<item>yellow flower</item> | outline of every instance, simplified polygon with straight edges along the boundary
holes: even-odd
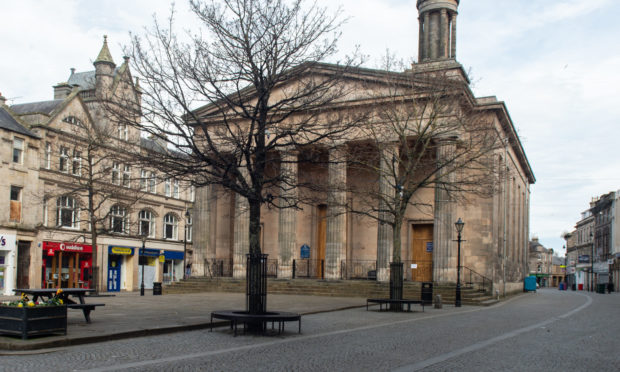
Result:
[[[59,302],[62,306],[63,303],[63,300],[61,299],[60,298]]]
[[[59,288],[56,293],[56,295],[58,295],[62,293],[62,289]]]
[[[19,308],[23,307],[23,303],[19,302],[21,303],[18,303],[17,307],[19,307]]]
[[[35,305],[33,301],[29,301],[27,305],[29,306],[27,307],[34,307]]]

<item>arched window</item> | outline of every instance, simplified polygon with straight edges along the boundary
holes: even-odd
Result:
[[[83,126],[81,120],[74,116],[68,116],[64,118],[63,117],[62,121],[68,123],[75,125],[82,126]]]
[[[178,238],[178,219],[173,213],[169,213],[164,216],[164,239],[168,239],[177,240]]]
[[[78,212],[76,203],[74,198],[70,196],[60,196],[57,201],[57,226],[62,227],[75,228],[79,228],[78,221]]]
[[[151,238],[155,237],[155,226],[153,214],[150,210],[143,210],[139,212],[139,235],[144,235]]]
[[[110,211],[110,231],[117,233],[126,233],[127,221],[127,212],[125,208],[119,205],[114,205]]]

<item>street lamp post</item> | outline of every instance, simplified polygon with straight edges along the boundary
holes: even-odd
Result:
[[[141,269],[142,267],[141,274],[141,279],[140,296],[144,296],[145,291],[144,278],[144,264],[145,256],[144,258],[145,248],[145,243],[147,238],[146,234],[141,235],[142,244],[142,248],[139,257],[139,259],[141,263]]]
[[[465,224],[460,217],[455,224],[456,229],[458,233],[457,240],[458,247],[457,254],[457,279],[455,299],[455,307],[461,307],[461,286],[460,277],[461,259],[460,261],[461,253],[461,241],[462,243],[461,234]]]
[[[594,245],[595,243],[593,237],[594,239],[594,235],[591,231],[590,233],[590,237],[592,242],[591,249],[591,255],[590,260],[591,264],[590,273],[590,291],[592,292],[594,287],[593,286],[593,281],[594,277],[593,273],[594,253]]]
[[[187,242],[188,224],[190,216],[189,210],[186,210],[185,215],[184,236],[184,246],[183,267],[183,280],[187,279],[186,257],[187,253]]]

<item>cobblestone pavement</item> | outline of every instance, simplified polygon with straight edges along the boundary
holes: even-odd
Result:
[[[620,294],[605,295],[570,291],[540,290],[536,293],[523,294],[489,308],[445,306],[443,310],[427,308],[426,312],[392,313],[354,309],[303,316],[302,335],[296,334],[296,326],[289,326],[283,336],[233,336],[227,327],[218,328],[211,332],[203,330],[85,345],[11,355],[1,355],[0,371],[111,371],[116,370],[139,371],[451,371],[593,371],[620,371],[620,320],[617,310],[620,304]]]

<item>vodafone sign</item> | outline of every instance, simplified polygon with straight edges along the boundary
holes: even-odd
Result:
[[[92,253],[92,246],[90,245],[83,244],[71,242],[52,242],[44,241],[42,245],[43,250],[47,251],[48,255],[56,251],[70,252],[81,253]]]

